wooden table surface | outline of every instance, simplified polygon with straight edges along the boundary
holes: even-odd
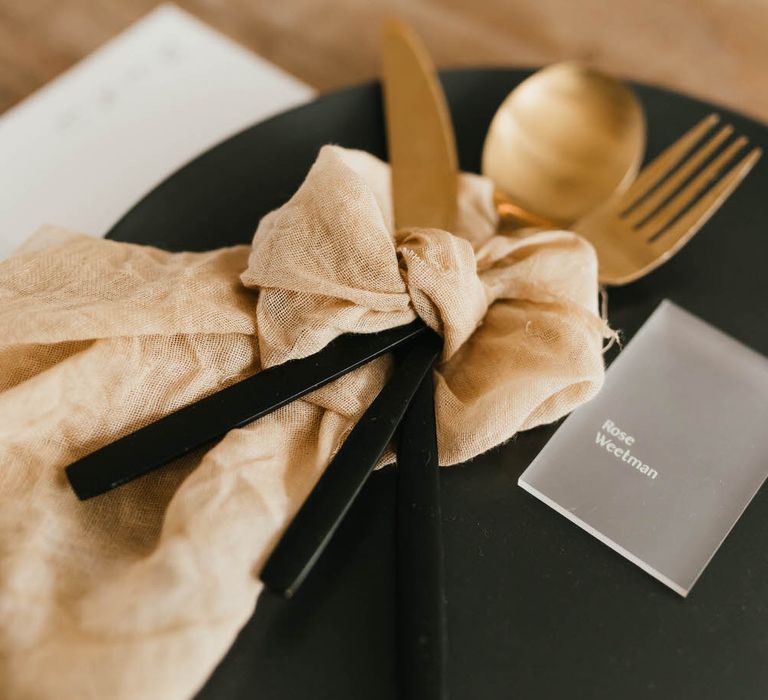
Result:
[[[617,75],[665,86],[728,106],[768,122],[768,1],[762,0],[542,0],[288,0],[179,0],[179,5],[306,82],[323,91],[369,79],[377,73],[377,33],[380,18],[396,14],[408,20],[423,36],[439,67],[495,65],[519,66],[538,65],[566,58],[578,58]],[[111,38],[158,4],[156,0],[0,0],[0,113]]]

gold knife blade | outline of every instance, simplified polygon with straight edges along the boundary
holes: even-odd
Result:
[[[432,227],[452,230],[456,220],[458,188],[458,162],[453,130],[446,101],[429,54],[415,33],[400,20],[388,20],[382,27],[382,76],[395,222],[396,227]]]

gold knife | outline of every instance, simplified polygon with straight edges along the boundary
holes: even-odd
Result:
[[[446,617],[437,448],[432,375],[430,371],[418,388],[401,422],[397,447],[397,536],[398,646],[401,689],[398,696],[406,700],[441,700],[445,699]],[[382,33],[382,76],[395,224],[398,229],[411,226],[453,230],[457,214],[458,170],[455,142],[446,101],[428,53],[415,34],[400,21],[385,22]]]
[[[418,37],[402,21],[390,20],[384,24],[382,32],[382,72],[389,159],[392,171],[392,192],[396,227],[433,227],[451,230],[456,221],[458,184],[458,163],[454,136],[446,101],[428,53]]]

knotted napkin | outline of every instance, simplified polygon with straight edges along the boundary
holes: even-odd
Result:
[[[387,165],[368,154],[325,146],[298,192],[282,207],[264,217],[251,244],[201,253],[169,253],[154,248],[91,238],[50,227],[41,230],[24,252],[0,264],[0,686],[4,699],[167,700],[189,697],[200,687],[252,613],[261,587],[258,574],[272,548],[343,440],[388,377],[390,359],[380,359],[246,427],[229,432],[220,443],[95,499],[80,503],[65,481],[64,467],[94,449],[263,368],[316,352],[342,332],[370,333],[421,318],[446,339],[435,375],[440,464],[463,462],[529,428],[556,420],[598,392],[603,376],[601,341],[607,329],[597,314],[596,257],[588,242],[569,232],[551,231],[514,236],[497,236],[490,181],[471,175],[461,176],[459,221],[455,231],[420,228],[394,231]]]

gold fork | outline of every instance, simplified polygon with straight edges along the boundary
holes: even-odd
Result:
[[[610,200],[575,224],[572,229],[587,238],[597,249],[600,282],[609,285],[623,285],[639,279],[661,265],[684,246],[725,201],[758,160],[763,152],[755,147],[727,171],[723,171],[747,144],[746,137],[740,136],[734,139],[713,158],[707,162],[733,133],[733,127],[726,124],[705,141],[703,140],[720,120],[719,115],[713,114],[704,119],[669,147],[641,171],[633,185],[624,193]]]

